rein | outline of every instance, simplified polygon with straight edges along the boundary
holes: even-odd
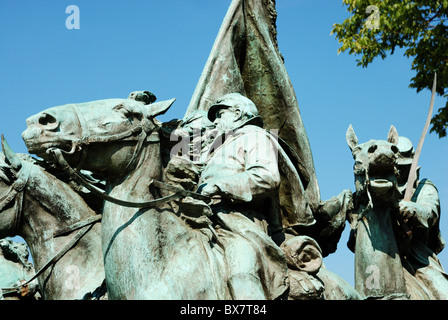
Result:
[[[69,174],[71,178],[77,180],[81,185],[85,187],[97,196],[106,201],[108,201],[121,206],[139,208],[151,208],[156,207],[164,203],[183,196],[179,193],[174,193],[165,197],[145,202],[132,202],[126,201],[112,197],[88,182],[82,175],[81,173],[71,167],[65,159],[60,149],[52,148],[48,150],[55,158],[55,159],[62,168],[65,171]]]
[[[22,166],[16,175],[17,177],[11,186],[1,198],[0,205],[0,211],[12,201],[15,199],[15,209],[14,228],[13,232],[17,233],[22,216],[23,202],[24,197],[23,192],[28,181],[33,166],[23,161]],[[1,288],[2,294],[9,294],[17,292],[23,296],[28,293],[28,285],[62,257],[66,253],[89,231],[94,223],[100,220],[101,216],[95,216],[88,219],[78,228],[83,228],[43,266],[28,280],[21,283],[18,288]],[[64,234],[74,231],[75,229],[69,230],[65,229]],[[54,236],[60,236],[60,232]]]
[[[62,248],[43,266],[27,281],[25,283],[21,284],[21,287],[25,287],[39,276],[45,271],[52,265],[54,264],[72,248],[76,245],[76,244],[92,227],[95,221],[96,222],[100,220],[96,220],[77,232],[75,236]]]
[[[71,108],[75,116],[78,127],[80,129],[79,138],[73,142],[72,148],[69,152],[61,150],[61,152],[68,154],[72,154],[78,150],[81,151],[80,161],[76,169],[79,171],[87,155],[88,146],[93,143],[101,143],[117,141],[123,141],[140,133],[137,139],[137,144],[132,157],[125,169],[126,171],[135,164],[136,160],[142,149],[144,142],[148,140],[156,129],[155,125],[151,126],[152,118],[149,119],[145,118],[137,125],[126,131],[119,133],[109,135],[101,136],[100,137],[91,135],[86,124],[86,121],[76,105],[71,105]],[[47,152],[48,154],[54,148],[50,148]]]

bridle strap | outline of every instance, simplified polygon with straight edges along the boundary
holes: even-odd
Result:
[[[13,185],[12,184],[1,198],[2,199],[0,202],[0,211],[1,211],[12,201],[13,201],[18,193],[13,187]]]
[[[4,209],[8,204],[15,200],[15,204],[14,226],[13,232],[17,232],[19,228],[22,214],[23,194],[24,189],[28,181],[32,167],[33,166],[25,162],[16,174],[16,179],[1,198],[0,205],[0,211]]]
[[[15,181],[11,184],[10,188],[6,191],[4,195],[0,197],[1,201],[0,202],[0,211],[10,202],[13,200],[18,193],[23,191],[27,183],[31,170],[31,166],[25,163],[26,164],[22,164],[22,166],[18,172],[17,172]]]
[[[124,170],[126,172],[136,164],[138,157],[140,154],[143,148],[144,142],[146,141],[148,134],[146,130],[142,130],[138,139],[131,159],[127,165]],[[151,131],[149,134],[150,134],[153,132]]]
[[[132,157],[125,169],[125,171],[134,166],[145,142],[155,132],[157,125],[155,125],[152,117],[146,118],[144,116],[140,123],[130,129],[123,132],[110,135],[100,136],[95,136],[90,134],[88,127],[82,113],[76,105],[70,105],[75,116],[78,126],[80,130],[78,139],[73,142],[72,149],[68,152],[61,150],[62,153],[71,154],[77,150],[81,150],[81,156],[76,170],[79,171],[87,155],[87,149],[90,144],[95,143],[103,143],[117,141],[128,141],[129,138],[134,136],[139,133],[140,133],[137,138],[137,143]]]
[[[72,248],[73,248],[80,239],[92,228],[93,224],[91,224],[86,226],[82,229],[78,231],[74,237],[60,250],[43,266],[34,274],[31,278],[21,285],[23,287],[27,285],[37,278],[39,276],[45,271],[52,265],[56,263],[60,258]]]
[[[85,120],[81,112],[76,105],[72,105],[71,107],[75,115],[78,125],[80,129],[80,136],[75,144],[80,147],[88,145],[92,143],[102,143],[106,142],[119,141],[134,136],[138,133],[145,132],[148,136],[155,130],[155,126],[151,127],[152,119],[143,118],[143,120],[138,124],[127,130],[123,132],[109,135],[99,136],[92,136],[89,131]]]

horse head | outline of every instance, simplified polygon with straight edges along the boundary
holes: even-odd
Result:
[[[373,140],[360,144],[351,124],[346,132],[346,139],[355,161],[354,167],[356,194],[360,198],[372,197],[374,201],[378,201],[383,202],[387,200],[395,199],[398,190],[396,162],[398,154],[398,149],[396,145],[398,141],[398,134],[395,127],[391,126],[388,134],[387,141],[383,140]]]
[[[21,134],[29,151],[48,161],[54,160],[51,155],[51,150],[57,149],[64,153],[66,160],[71,164],[83,165],[84,169],[96,172],[103,172],[108,175],[118,172],[123,172],[126,166],[130,162],[137,145],[144,143],[153,131],[157,129],[158,125],[154,117],[164,113],[173,103],[175,99],[154,103],[149,103],[132,99],[108,99],[76,104],[68,104],[49,108],[27,119],[27,129]],[[86,156],[87,148],[89,153],[88,161],[84,162]]]
[[[0,153],[0,238],[17,235],[20,222],[20,209],[23,196],[22,192],[28,179],[31,167],[32,158],[27,155],[19,155],[13,152],[2,135],[1,145],[2,143],[3,153]]]

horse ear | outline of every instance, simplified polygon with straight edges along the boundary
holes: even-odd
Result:
[[[396,126],[391,125],[390,129],[388,134],[387,141],[395,145],[398,143],[399,136],[397,131],[395,127]]]
[[[352,152],[358,144],[358,139],[355,133],[351,124],[347,130],[346,135],[346,140],[349,147]]]
[[[167,100],[154,103],[144,106],[148,108],[148,116],[151,117],[155,117],[159,115],[164,114],[171,106],[175,101],[177,99],[170,99],[172,100]]]
[[[20,158],[17,155],[11,148],[4,137],[3,133],[1,136],[1,141],[3,153],[4,153],[6,162],[10,164],[13,169],[17,171],[21,169],[22,165]]]

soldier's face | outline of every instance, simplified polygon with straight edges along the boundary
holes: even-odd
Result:
[[[235,125],[236,117],[237,116],[235,112],[232,108],[224,108],[217,111],[216,116],[214,123],[216,127],[219,131],[224,131],[228,130],[233,129]]]

